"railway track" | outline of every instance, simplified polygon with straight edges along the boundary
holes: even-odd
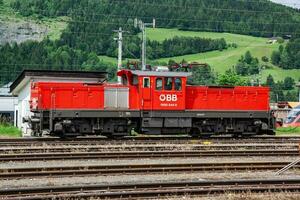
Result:
[[[206,145],[192,144],[157,144],[151,145],[147,144],[141,145],[98,145],[66,146],[55,146],[33,147],[0,147],[0,154],[5,154],[28,153],[45,153],[74,152],[92,152],[115,151],[169,151],[174,150],[172,151],[185,150],[252,150],[259,150],[257,149],[265,150],[269,150],[274,149],[272,150],[289,149],[299,149],[299,144],[270,144],[266,143],[264,144],[210,144]]]
[[[249,192],[253,193],[270,192],[293,192],[300,193],[300,179],[270,179],[268,180],[249,180],[203,181],[172,182],[152,183],[117,184],[89,185],[51,187],[4,189],[0,189],[0,198],[13,200],[11,199],[57,199],[68,198],[85,199],[93,197],[96,198],[112,199],[129,198],[156,198],[175,195],[205,195],[212,194],[235,193]]]
[[[14,154],[0,154],[0,161],[4,162],[11,161],[32,161],[39,160],[37,161],[56,160],[68,160],[91,159],[131,159],[154,158],[174,158],[203,157],[210,157],[243,156],[299,156],[299,149],[291,149],[275,150],[271,149],[271,150],[217,150],[209,150],[187,151],[135,151],[103,152],[75,152],[53,153],[36,153]]]
[[[289,164],[289,162],[224,162],[220,163],[181,163],[159,164],[142,164],[108,165],[75,166],[47,167],[16,168],[12,168],[0,169],[0,179],[19,179],[23,178],[44,177],[51,177],[74,176],[97,175],[114,175],[131,174],[160,173],[183,172],[185,173],[190,172],[198,172],[203,171],[208,172],[212,172],[243,171],[251,171],[272,170],[276,170],[280,169]],[[293,166],[293,169],[300,169],[300,164]]]
[[[300,143],[300,136],[258,136],[247,138],[236,138],[221,136],[223,137],[213,137],[209,139],[193,139],[190,137],[186,137],[182,136],[178,137],[127,137],[120,139],[109,139],[102,137],[82,137],[70,139],[69,140],[52,137],[46,138],[28,138],[6,139],[0,139],[0,147],[4,147],[6,146],[10,147],[19,146],[17,147],[26,146],[30,147],[35,146],[43,146],[74,145],[101,145],[108,144],[112,145],[131,144],[139,145],[150,144],[158,144],[156,143],[165,144],[201,144],[209,142],[211,143],[226,144],[232,144],[239,143],[243,144],[258,143],[296,143]]]

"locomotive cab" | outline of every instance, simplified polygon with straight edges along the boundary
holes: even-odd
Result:
[[[183,133],[187,133],[191,126],[191,118],[186,118],[178,115],[178,111],[184,113],[186,106],[186,88],[187,78],[193,74],[186,72],[153,71],[127,70],[122,70],[117,74],[122,77],[122,85],[135,86],[138,92],[138,102],[140,110],[141,118],[138,129],[140,133],[148,134],[162,134],[166,133],[171,134],[183,132]]]
[[[145,111],[162,110],[185,110],[186,89],[187,77],[191,75],[191,73],[183,72],[177,72],[155,71],[125,70],[121,70],[117,75],[122,77],[122,84],[125,85],[136,86],[139,92],[139,99],[140,109]]]

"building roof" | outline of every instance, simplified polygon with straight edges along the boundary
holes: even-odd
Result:
[[[288,102],[289,107],[294,108],[300,105],[300,102]]]
[[[9,82],[11,83],[6,84],[1,87],[0,88],[0,95],[1,97],[6,96],[12,96],[10,92],[10,85],[13,83]]]
[[[49,79],[53,78],[54,80],[61,79],[71,80],[70,79],[76,80],[83,79],[83,80],[90,79],[96,79],[100,82],[106,80],[107,78],[107,72],[95,71],[61,71],[55,70],[57,71],[51,70],[24,70],[16,79],[12,84],[10,87],[10,92],[14,93],[14,91],[22,82],[26,82],[33,78],[45,78]]]
[[[131,70],[130,71],[131,74],[139,76],[155,76],[172,77],[187,77],[192,76],[192,73],[188,72],[178,72],[162,71],[149,71],[135,70]],[[119,71],[118,75],[123,75],[122,71],[129,71],[129,70],[123,70],[120,72]]]

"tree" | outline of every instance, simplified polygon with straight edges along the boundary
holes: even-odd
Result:
[[[238,75],[242,75],[243,76],[257,74],[259,73],[259,60],[256,58],[252,57],[252,56],[250,52],[251,51],[247,51],[243,57],[242,55],[235,67],[235,70]]]
[[[285,97],[283,92],[284,91],[280,90],[276,92],[277,100],[280,101],[285,101]]]
[[[294,88],[295,82],[295,80],[294,79],[290,77],[286,77],[284,80],[283,84],[283,88],[286,90],[290,90]]]
[[[279,51],[273,51],[271,56],[271,60],[272,64],[277,65],[279,65],[281,59],[281,55]]]
[[[193,67],[192,70],[192,77],[189,78],[188,81],[190,84],[201,85],[211,85],[215,83],[215,77],[213,72],[212,71],[210,66],[208,64],[207,66],[199,67]]]
[[[292,39],[287,43],[286,47],[282,46],[282,45],[279,47],[279,51],[274,51],[272,55],[272,63],[284,69],[300,69],[300,39]]]
[[[269,62],[269,58],[266,56],[264,56],[260,59],[262,59],[262,61],[266,63]]]
[[[279,47],[279,52],[282,53],[284,49],[284,47],[285,46],[281,45]]]
[[[288,91],[285,96],[285,100],[288,101],[296,101],[294,102],[298,101],[298,93],[297,92],[289,91]]]
[[[270,87],[270,88],[274,88],[275,83],[274,80],[273,76],[270,74],[269,74],[267,78],[266,85]]]
[[[240,75],[244,76],[248,74],[248,69],[245,63],[240,61],[240,62],[237,63],[235,67],[235,69],[237,74]]]
[[[247,51],[245,54],[244,60],[247,64],[251,64],[251,63],[253,59],[252,55],[251,55],[250,51]]]
[[[218,85],[225,86],[223,85],[234,86],[241,86],[246,85],[246,83],[241,77],[234,73],[230,70],[229,70],[227,71],[226,72],[226,73],[219,76],[217,81]]]

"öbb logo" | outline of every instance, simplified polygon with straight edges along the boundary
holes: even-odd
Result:
[[[178,99],[176,94],[171,95],[173,94],[161,94],[159,97],[160,101],[165,102],[174,102],[178,100],[176,99]]]

